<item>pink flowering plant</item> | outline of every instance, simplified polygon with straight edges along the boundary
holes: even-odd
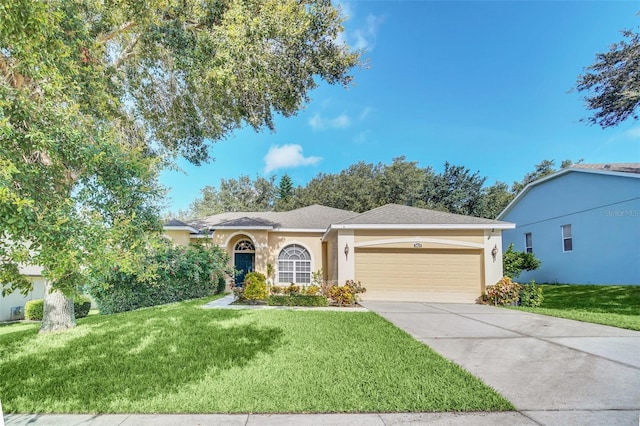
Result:
[[[482,298],[482,301],[494,305],[506,305],[519,302],[519,296],[522,286],[516,282],[512,281],[510,277],[504,277],[494,285],[487,286],[486,291]]]

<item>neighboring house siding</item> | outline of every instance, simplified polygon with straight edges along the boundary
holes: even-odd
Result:
[[[503,231],[503,247],[505,251],[512,242],[516,251],[525,251],[525,233],[532,233],[533,253],[542,263],[540,270],[522,273],[517,281],[526,282],[533,278],[538,282],[584,284],[640,284],[640,181],[637,177],[580,172],[569,172],[529,188],[528,192],[505,214],[499,219],[516,223],[516,229]],[[563,251],[562,225],[571,225],[572,251]]]
[[[31,279],[33,283],[33,290],[29,292],[26,296],[22,295],[18,290],[10,294],[0,298],[0,321],[6,321],[11,320],[11,309],[20,306],[24,308],[27,301],[44,298],[44,279],[41,277],[32,277]]]

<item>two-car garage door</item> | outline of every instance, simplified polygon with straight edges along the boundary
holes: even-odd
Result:
[[[482,259],[480,250],[436,249],[396,249],[358,248],[355,252],[355,276],[368,291],[362,297],[366,300],[414,301],[473,303],[482,291]]]

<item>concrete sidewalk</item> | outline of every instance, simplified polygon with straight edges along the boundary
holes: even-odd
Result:
[[[364,306],[384,317],[442,355],[460,365],[505,396],[525,416],[543,425],[640,425],[640,332],[482,305],[393,302],[363,302]]]
[[[226,415],[221,414],[199,415],[184,414],[158,415],[130,415],[126,414],[100,415],[5,415],[6,426],[40,425],[55,426],[177,426],[208,425],[233,426],[283,426],[287,425],[368,426],[413,425],[427,424],[432,425],[451,425],[470,426],[493,425],[499,426],[524,425],[538,425],[519,412],[505,412],[503,413],[401,413],[341,414],[248,414]]]

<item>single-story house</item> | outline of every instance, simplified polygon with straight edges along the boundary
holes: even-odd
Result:
[[[530,183],[499,215],[497,219],[516,223],[516,229],[506,230],[503,234],[503,246],[505,250],[512,243],[515,250],[533,253],[542,263],[538,270],[524,272],[517,280],[526,283],[531,279],[543,283],[600,284],[640,284],[640,163],[620,163],[616,164],[579,164]]]
[[[25,295],[21,294],[18,290],[3,297],[0,294],[0,321],[7,321],[20,319],[24,319],[24,307],[27,301],[38,299],[44,298],[44,280],[42,276],[42,268],[34,266],[25,266],[20,268],[21,274],[28,278],[33,284],[32,290]]]
[[[236,280],[242,283],[244,273],[251,271],[266,273],[268,263],[274,267],[273,282],[278,285],[298,284],[307,286],[312,280],[312,272],[322,270],[322,278],[329,283],[342,285],[348,280],[359,280],[367,289],[364,300],[393,300],[473,303],[488,285],[496,283],[502,276],[502,231],[515,227],[510,223],[393,204],[389,204],[360,214],[344,210],[315,205],[285,212],[235,212],[218,214],[187,222],[172,220],[164,225],[165,234],[177,244],[187,244],[191,241],[206,239],[223,248],[230,254],[233,268],[241,271]]]

